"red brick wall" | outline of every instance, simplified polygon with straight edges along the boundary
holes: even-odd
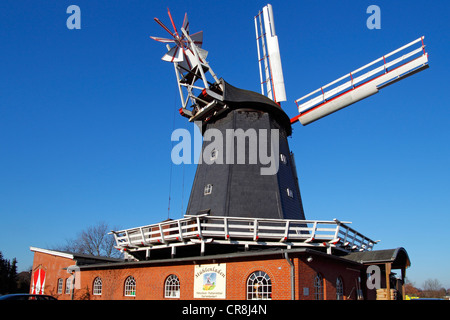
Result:
[[[78,274],[81,280],[80,288],[75,289],[74,299],[111,300],[144,299],[160,300],[164,299],[164,287],[165,279],[171,274],[175,274],[180,281],[180,300],[194,300],[194,272],[195,266],[193,262],[185,262],[171,265],[148,265],[124,267],[112,267],[105,269],[84,269]],[[356,299],[356,282],[360,273],[359,269],[364,269],[365,267],[326,257],[301,253],[292,259],[295,266],[295,298],[302,300],[314,300],[314,278],[318,271],[323,276],[324,290],[324,300],[336,300],[336,277],[341,277],[344,284],[344,299]],[[226,298],[232,300],[245,300],[247,280],[251,273],[258,271],[264,271],[270,276],[272,283],[272,300],[291,300],[290,266],[281,254],[277,256],[248,258],[237,260],[220,261],[227,264],[227,285]],[[48,254],[35,252],[33,270],[40,265],[46,269],[46,276],[45,293],[53,295],[59,299],[66,300],[71,299],[71,294],[65,294],[65,281],[70,275],[62,269],[74,264],[73,260]],[[136,279],[136,297],[128,297],[124,296],[124,285],[126,278],[131,275]],[[93,282],[96,277],[100,277],[102,281],[102,296],[93,295]],[[60,278],[64,279],[63,294],[57,294],[57,281]],[[309,288],[309,295],[304,295],[303,288]],[[361,279],[363,290],[365,286],[365,279]],[[313,260],[308,262],[307,258],[311,256]],[[204,262],[208,264],[213,262]]]
[[[77,291],[76,296],[82,296],[86,291],[90,291],[90,299],[112,299],[116,300],[137,299],[154,299],[159,300],[164,299],[164,284],[167,277],[171,274],[176,274],[180,282],[180,300],[190,300],[194,299],[194,264],[190,264],[167,266],[136,267],[123,269],[91,270],[83,270],[81,276],[81,289]],[[271,259],[273,260],[244,261],[226,262],[227,270],[227,288],[226,295],[227,299],[236,300],[246,300],[246,290],[247,278],[255,271],[264,271],[270,276],[272,283],[272,296],[274,300],[286,299],[290,299],[290,281],[289,266],[285,259]],[[124,296],[124,285],[126,278],[131,275],[136,279],[136,297],[128,297]],[[103,289],[102,296],[96,296],[92,294],[92,288],[95,277],[102,277],[103,285]]]
[[[44,294],[48,294],[56,297],[61,300],[66,300],[70,299],[70,295],[64,295],[65,289],[66,279],[71,276],[63,269],[76,263],[71,259],[52,255],[38,252],[34,253],[32,280],[30,281],[33,282],[34,270],[40,266],[46,271],[46,277],[45,281]],[[63,278],[63,294],[57,294],[57,283],[59,278]],[[30,291],[31,293],[31,286]]]
[[[285,300],[290,299],[290,272],[289,265],[284,258],[276,258],[272,259],[247,261],[238,261],[230,263],[227,263],[227,299],[244,300],[246,299],[246,289],[248,277],[255,271],[263,271],[269,275],[272,283],[272,300]]]
[[[160,266],[110,269],[102,270],[86,270],[81,272],[81,287],[77,293],[78,295],[88,290],[90,293],[90,299],[95,300],[127,300],[142,299],[159,300],[164,299],[164,283],[167,277],[171,274],[176,274],[180,281],[180,299],[192,299],[193,278],[194,270],[194,265],[177,265],[172,267]],[[136,297],[129,297],[124,295],[124,285],[128,276],[133,276],[136,281]],[[93,281],[97,277],[102,278],[102,296],[97,296],[92,294]]]
[[[311,255],[304,255],[299,257],[299,268],[297,268],[297,281],[299,289],[299,299],[304,300],[314,300],[314,279],[317,273],[320,273],[323,279],[323,286],[324,300],[336,300],[336,283],[338,276],[343,280],[344,299],[346,299],[356,300],[356,282],[361,273],[356,266],[347,263],[332,259],[328,259],[321,256]],[[309,295],[305,296],[303,290],[304,287],[309,288]],[[312,261],[308,262],[308,257],[312,257]]]

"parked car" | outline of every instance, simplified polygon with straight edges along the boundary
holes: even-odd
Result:
[[[52,296],[48,295],[28,294],[23,293],[19,293],[17,294],[9,294],[2,296],[0,296],[0,301],[5,300],[40,300],[38,301],[47,300],[47,301],[54,300],[58,300]]]

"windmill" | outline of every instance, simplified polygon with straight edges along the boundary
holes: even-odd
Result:
[[[370,96],[389,85],[428,68],[428,55],[421,37],[391,52],[296,100],[299,114],[291,119],[281,107],[280,103],[286,99],[280,53],[272,8],[269,3],[254,17],[260,71],[261,93],[236,88],[215,75],[206,59],[207,51],[202,48],[202,31],[190,35],[187,14],[179,32],[168,9],[173,32],[156,17],[156,21],[172,38],[150,37],[155,40],[166,44],[167,51],[161,59],[174,64],[181,101],[180,114],[199,126],[203,135],[201,158],[208,161],[198,163],[186,213],[184,218],[120,231],[112,231],[119,250],[127,251],[136,259],[150,259],[150,251],[153,257],[164,257],[166,251],[170,249],[170,257],[196,255],[199,245],[202,256],[205,252],[205,246],[214,247],[214,252],[235,252],[244,248],[267,246],[290,248],[294,246],[317,248],[331,254],[334,249],[340,252],[370,251],[377,242],[348,227],[349,222],[339,221],[305,220],[294,156],[290,150],[287,138],[292,134],[292,125],[298,122],[306,125]],[[254,152],[271,145],[269,158],[275,163],[277,170],[269,174],[261,174],[267,163],[260,158],[250,163],[223,162],[218,159],[236,160],[233,147],[244,141],[243,157],[249,160]],[[229,132],[233,133],[225,149],[216,149],[215,140],[219,137],[230,137]],[[254,133],[259,144],[253,150],[250,145],[252,135],[247,133]],[[218,133],[213,142],[207,134],[212,131]],[[236,132],[240,132],[244,139],[239,142]],[[249,145],[244,143],[249,137]]]
[[[389,85],[428,68],[428,55],[425,50],[424,37],[419,38],[327,84],[295,101],[299,114],[291,118],[281,109],[280,103],[286,100],[286,95],[279,47],[272,6],[268,3],[254,18],[261,86],[261,94],[233,87],[222,79],[218,79],[206,60],[207,52],[202,47],[202,31],[189,35],[189,24],[186,13],[180,33],[176,27],[169,9],[168,14],[173,28],[173,32],[155,17],[155,21],[171,35],[171,39],[151,37],[153,39],[173,46],[167,46],[167,51],[162,59],[174,63],[182,105],[179,110],[181,115],[199,124],[202,132],[208,129],[215,129],[226,135],[229,130],[243,129],[247,132],[255,128],[266,130],[276,128],[280,130],[278,143],[280,152],[280,166],[274,177],[262,177],[259,173],[264,164],[259,163],[248,165],[244,169],[235,163],[224,165],[199,163],[187,210],[190,215],[206,212],[211,215],[252,217],[304,219],[303,210],[294,157],[285,138],[293,133],[291,126],[297,122],[306,125],[370,96]],[[228,151],[220,150],[219,154],[225,158],[230,157]],[[212,151],[204,141],[202,153]],[[250,158],[250,151],[246,150],[244,156]],[[212,78],[210,82],[205,75],[209,73]],[[218,152],[213,149],[215,158]]]

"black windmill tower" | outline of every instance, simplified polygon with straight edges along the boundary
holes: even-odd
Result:
[[[202,119],[199,123],[205,133],[202,151],[202,160],[198,164],[186,214],[190,215],[207,214],[215,216],[248,217],[282,219],[305,219],[293,154],[289,150],[288,138],[292,132],[289,116],[275,102],[260,94],[234,87],[224,81],[220,81],[224,89],[220,108],[226,108],[220,114],[208,116],[208,120]],[[209,138],[208,132],[212,132],[213,137],[223,138],[221,143]]]

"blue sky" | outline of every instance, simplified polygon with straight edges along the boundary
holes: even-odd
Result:
[[[259,91],[259,77],[253,17],[268,1],[19,1],[5,0],[0,2],[0,227],[0,250],[7,259],[17,257],[20,271],[33,265],[29,246],[48,248],[64,242],[88,226],[104,221],[120,228],[129,228],[158,222],[167,218],[181,218],[186,207],[196,165],[171,165],[171,132],[177,128],[194,129],[177,111],[180,103],[172,65],[161,60],[165,46],[152,40],[148,36],[167,36],[153,20],[156,16],[169,25],[166,7],[170,8],[178,28],[186,11],[189,16],[191,32],[204,30],[204,48],[209,51],[208,61],[217,75],[236,87]],[[374,239],[381,240],[376,249],[405,247],[413,264],[406,276],[420,288],[427,278],[437,278],[446,288],[450,288],[450,254],[448,249],[450,201],[449,105],[447,101],[450,50],[448,13],[450,5],[447,1],[433,1],[432,5],[419,1],[272,1],[283,66],[288,100],[282,106],[291,118],[296,115],[295,99],[423,35],[430,59],[430,68],[383,90],[378,94],[306,127],[296,124],[289,142],[296,159],[306,219],[351,221],[353,228]],[[81,30],[68,30],[66,8],[73,3],[81,8]],[[368,30],[366,8],[373,3],[381,8],[381,30]],[[172,197],[168,213],[169,192]]]

